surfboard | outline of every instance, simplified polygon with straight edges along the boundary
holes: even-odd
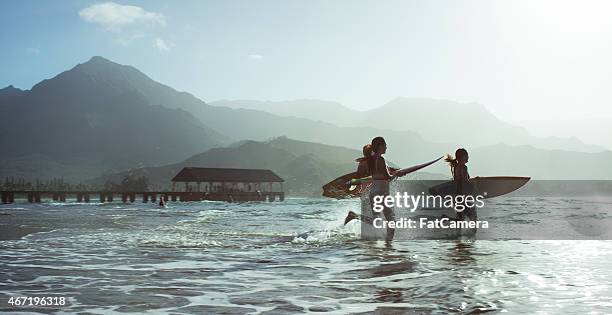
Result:
[[[326,197],[339,199],[348,198],[358,197],[361,193],[361,189],[357,189],[349,190],[349,185],[346,183],[358,176],[357,172],[353,172],[341,176],[337,178],[322,186],[323,191],[322,195]]]
[[[432,160],[432,161],[417,165],[402,169],[396,170],[399,172],[404,172],[407,174],[414,172],[430,165],[442,159],[442,157]],[[355,178],[350,180],[350,185],[355,185],[366,182],[372,181],[372,176],[366,176],[368,177],[359,178]]]
[[[322,196],[339,199],[359,197],[362,193],[368,189],[371,182],[371,175],[367,181],[368,176],[356,183],[352,183],[351,180],[357,179],[357,172],[352,172],[339,177],[322,186],[323,192]],[[399,170],[407,173],[411,173],[433,164],[443,157],[428,162]]]
[[[466,187],[465,194],[476,195],[476,194],[484,196],[484,198],[491,198],[504,195],[513,192],[526,184],[530,179],[530,177],[495,176],[497,177],[476,177],[469,180],[471,187]],[[450,181],[434,186],[429,189],[430,194],[437,195],[453,195],[457,194],[457,183],[454,181]]]

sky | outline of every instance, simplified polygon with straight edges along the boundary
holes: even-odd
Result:
[[[361,110],[380,106],[399,96],[432,98],[481,103],[501,119],[523,126],[537,136],[574,136],[586,142],[612,148],[612,87],[612,18],[612,1],[515,0],[443,1],[291,1],[110,1],[1,1],[0,9],[0,87],[11,85],[24,89],[98,55],[119,63],[133,65],[157,81],[191,93],[207,102],[223,99],[288,100],[305,98],[337,101],[348,107]]]

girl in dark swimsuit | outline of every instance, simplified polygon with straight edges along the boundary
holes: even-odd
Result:
[[[369,159],[372,155],[372,148],[371,144],[366,144],[363,148],[362,150],[363,156],[359,158],[356,159],[356,162],[358,162],[357,174],[357,178],[361,178],[369,176],[370,172],[369,173],[368,162]]]
[[[456,150],[454,158],[448,154],[444,160],[449,163],[453,176],[453,180],[456,182],[458,195],[464,195],[468,194],[472,191],[468,169],[466,164],[469,160],[469,156],[467,150],[463,148],[460,148]],[[463,211],[458,213],[456,220],[462,220],[467,217],[471,220],[477,220],[477,214],[475,208],[467,208]]]

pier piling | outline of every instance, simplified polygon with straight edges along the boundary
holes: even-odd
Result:
[[[165,191],[149,192],[85,191],[42,191],[38,190],[18,191],[7,190],[5,191],[0,191],[0,199],[1,203],[13,203],[16,197],[24,199],[31,203],[38,203],[43,201],[43,199],[52,200],[58,202],[66,202],[67,197],[74,197],[77,202],[90,202],[91,195],[98,195],[100,203],[112,202],[116,193],[123,202],[135,202],[137,198],[142,198],[143,203],[151,202],[156,203],[161,199],[167,202],[172,201],[174,202],[179,201],[183,202],[209,200],[214,201],[244,202],[247,201],[273,201],[277,200],[282,201],[285,199],[284,192],[243,192],[237,191],[229,193],[227,192],[169,192]]]

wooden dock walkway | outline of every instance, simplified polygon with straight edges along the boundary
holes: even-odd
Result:
[[[242,192],[238,191],[234,192],[183,192],[161,191],[132,192],[112,191],[58,191],[18,190],[12,191],[0,191],[0,194],[2,203],[12,203],[19,199],[23,199],[29,202],[40,202],[47,200],[62,202],[73,199],[77,202],[82,202],[99,201],[100,203],[117,201],[128,202],[134,202],[138,200],[144,203],[151,202],[157,202],[158,198],[162,198],[166,201],[202,201],[206,200],[215,201],[237,202],[256,201],[284,201],[284,192]]]

